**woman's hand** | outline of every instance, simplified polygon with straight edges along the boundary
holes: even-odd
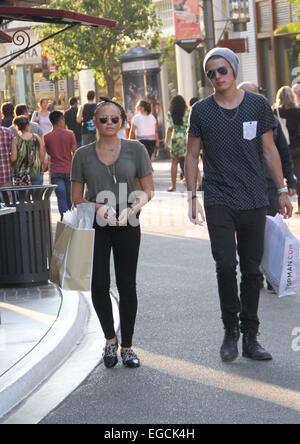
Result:
[[[104,226],[108,224],[113,226],[117,226],[118,222],[116,218],[114,214],[110,214],[110,209],[111,208],[106,205],[102,205],[96,203],[95,208],[97,220],[97,222],[100,226]]]
[[[122,210],[117,221],[117,225],[120,226],[127,226],[128,224],[129,215],[131,211],[131,208],[126,208]]]

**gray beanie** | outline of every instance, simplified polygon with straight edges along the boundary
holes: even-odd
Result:
[[[213,57],[219,57],[223,58],[230,64],[232,68],[234,73],[234,77],[237,78],[239,64],[239,60],[237,56],[233,51],[228,48],[218,48],[218,47],[210,50],[206,55],[203,62],[203,68],[206,73],[206,65],[209,59]]]

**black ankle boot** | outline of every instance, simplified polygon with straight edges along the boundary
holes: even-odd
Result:
[[[238,357],[238,346],[237,346],[240,335],[240,332],[238,327],[234,327],[230,328],[225,328],[225,333],[223,342],[221,347],[220,352],[221,357],[224,362],[230,362],[234,360]]]
[[[271,354],[264,349],[259,343],[257,340],[257,335],[252,333],[244,333],[243,338],[243,351],[242,355],[245,357],[255,360],[261,361],[266,360],[271,360],[272,358]]]

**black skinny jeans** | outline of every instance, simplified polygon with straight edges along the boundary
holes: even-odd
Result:
[[[238,325],[238,313],[239,313],[241,332],[250,332],[256,334],[259,326],[258,309],[261,281],[260,264],[262,259],[264,244],[264,235],[266,216],[266,208],[250,210],[235,210],[221,206],[209,206],[205,208],[208,227],[211,243],[212,253],[215,260],[222,317],[225,328],[230,328]],[[236,255],[238,251],[241,275],[240,294],[239,300],[236,272],[237,260]]]
[[[137,310],[136,275],[140,241],[140,226],[134,227],[129,225],[125,227],[110,227],[112,226],[101,227],[95,224],[95,241],[92,284],[92,301],[106,339],[111,339],[115,337],[114,321],[111,301],[110,296],[110,260],[111,250],[113,250],[114,262],[116,277],[116,282],[119,294],[119,306],[122,347],[131,347]]]

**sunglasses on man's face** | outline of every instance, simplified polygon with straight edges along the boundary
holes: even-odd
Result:
[[[215,78],[217,72],[222,75],[224,76],[228,74],[228,70],[225,66],[221,66],[215,70],[210,70],[206,72],[207,77],[211,80]]]
[[[105,124],[108,123],[109,119],[110,119],[110,120],[113,124],[117,124],[119,122],[120,118],[119,116],[101,116],[100,118],[99,116],[99,121],[101,124]]]

